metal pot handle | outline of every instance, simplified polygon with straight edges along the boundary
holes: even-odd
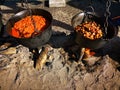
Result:
[[[85,16],[84,17],[86,17],[87,16],[90,19],[91,18],[91,13],[92,13],[92,16],[95,15],[95,11],[94,9],[93,6],[89,6],[83,11],[85,13]],[[90,10],[88,11],[88,9],[91,9],[91,11]],[[90,12],[92,12],[90,13]]]
[[[74,24],[74,23],[76,19],[79,15],[79,14],[83,14],[83,17],[82,17],[80,22],[83,23],[81,22],[85,22],[83,21],[87,18],[86,17],[90,19],[91,19],[91,17],[95,15],[94,8],[91,6],[87,7],[84,11],[78,13],[72,18],[71,23],[73,27],[75,27]],[[92,10],[93,11],[88,11],[88,8]],[[91,15],[91,13],[92,13],[92,14]]]
[[[32,22],[34,27],[34,30],[33,37],[35,33],[39,33],[39,30],[36,29],[36,25],[34,20],[32,16],[32,11],[28,4],[28,0],[22,0],[22,3],[21,3],[29,12]],[[24,1],[25,5],[23,3]]]
[[[94,10],[93,6],[87,6],[89,7],[85,8],[84,12],[83,10],[84,13],[91,12],[94,14],[95,14],[95,10]],[[91,11],[88,11],[88,9],[91,9]]]

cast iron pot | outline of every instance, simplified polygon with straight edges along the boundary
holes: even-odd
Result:
[[[118,32],[118,30],[117,26],[113,25],[112,21],[111,21],[109,17],[108,23],[107,34],[105,34],[104,26],[105,18],[103,17],[101,17],[92,12],[82,12],[80,13],[79,13],[74,16],[73,17],[71,21],[73,28],[74,28],[78,25],[79,25],[84,22],[87,21],[91,21],[91,20],[96,22],[96,23],[100,24],[101,27],[103,27],[102,30],[104,35],[102,36],[104,37],[95,40],[91,40],[87,38],[84,37],[78,33],[74,30],[76,35],[76,40],[75,38],[76,43],[80,45],[82,47],[93,49],[97,49],[102,47],[111,39],[116,36],[117,36]]]
[[[9,35],[17,40],[18,42],[19,43],[27,47],[32,48],[36,48],[41,46],[48,42],[51,36],[52,32],[51,27],[52,19],[53,19],[51,14],[49,14],[51,13],[47,11],[42,9],[30,9],[32,10],[32,14],[35,15],[40,15],[44,17],[48,21],[48,25],[46,26],[45,30],[41,31],[43,32],[39,34],[34,36],[35,37],[25,38],[17,38],[12,36],[11,34],[11,30],[15,23],[16,22],[29,15],[30,15],[29,10],[24,10],[19,12],[9,19],[6,25],[6,31],[8,34]]]

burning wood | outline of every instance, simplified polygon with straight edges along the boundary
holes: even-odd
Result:
[[[43,50],[41,51],[39,56],[37,60],[36,59],[35,67],[37,70],[41,70],[43,66],[46,62],[47,58],[48,48],[43,48]]]
[[[85,58],[83,59],[88,58],[95,55],[95,52],[91,51],[91,49],[87,48],[81,48],[79,61],[81,61],[83,58]]]
[[[11,43],[4,43],[4,44],[0,46],[0,50],[4,50],[11,46]]]
[[[15,47],[11,47],[6,50],[0,52],[0,54],[5,54],[9,55],[12,54],[16,54],[17,50]]]

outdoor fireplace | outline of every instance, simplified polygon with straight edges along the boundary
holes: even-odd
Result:
[[[48,50],[42,51],[40,57],[45,54],[44,59],[46,59],[46,61],[41,63],[44,63],[41,70],[38,70],[33,67],[34,63],[34,59],[33,59],[35,52],[24,46],[19,43],[17,43],[15,38],[9,37],[4,38],[0,37],[1,44],[0,47],[0,89],[5,90],[10,90],[8,89],[15,90],[49,90],[47,89],[54,90],[95,90],[93,89],[100,90],[98,89],[107,90],[119,90],[120,86],[120,66],[119,62],[120,58],[120,50],[119,52],[120,46],[120,42],[119,33],[118,36],[107,41],[103,47],[99,48],[97,53],[97,49],[81,46],[81,44],[77,43],[76,42],[74,37],[75,33],[69,34],[67,32],[71,30],[73,32],[73,28],[70,23],[72,16],[80,11],[81,8],[74,7],[67,4],[66,3],[66,7],[62,8],[52,8],[44,7],[46,9],[51,12],[54,17],[52,28],[53,28],[52,31],[56,30],[56,32],[52,34],[52,37],[51,37],[49,42],[47,43],[51,46],[43,46],[48,48]],[[4,7],[3,8],[2,6],[3,15],[7,23],[8,17],[15,13],[11,13],[12,10],[14,12],[23,7],[15,6],[20,4],[20,2],[17,3],[13,1],[9,1],[7,0]],[[89,2],[89,0],[71,0],[72,4],[86,7],[87,5],[88,4],[84,2]],[[86,55],[90,51],[92,55],[88,58],[84,58],[85,54],[81,61],[76,61],[79,59],[80,53],[80,46],[83,50],[85,50]],[[99,7],[95,7],[95,10],[101,13],[102,9],[104,8],[99,1],[94,1],[95,6],[101,6]],[[42,8],[44,3],[40,3],[38,4],[39,1],[33,5],[35,1],[33,2],[32,3],[33,7],[38,7]],[[118,12],[119,14],[119,9],[115,9],[114,12]],[[98,53],[102,53],[102,55],[96,56],[96,54],[100,54]],[[60,31],[64,31],[63,34],[60,34]],[[60,27],[63,26],[62,29],[57,27]],[[109,35],[112,36],[114,35]]]

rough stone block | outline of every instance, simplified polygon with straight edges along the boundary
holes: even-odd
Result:
[[[64,0],[49,0],[49,7],[65,7],[66,5],[66,1]]]

